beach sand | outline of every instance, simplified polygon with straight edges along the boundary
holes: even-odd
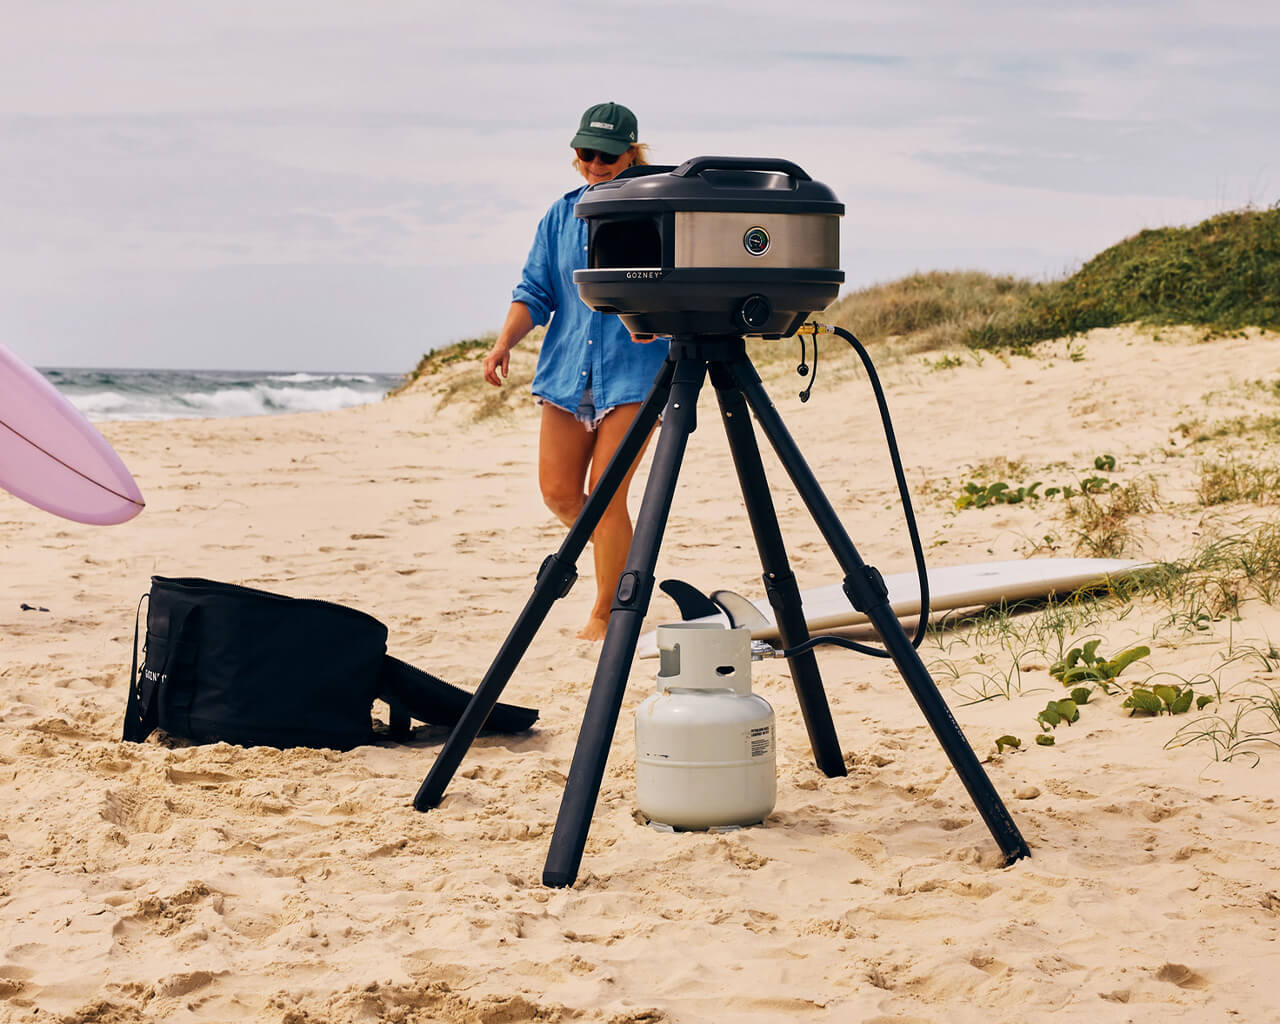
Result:
[[[390,653],[470,689],[483,674],[565,531],[541,506],[535,476],[537,411],[529,400],[481,423],[434,378],[376,405],[317,415],[102,425],[148,497],[146,512],[122,527],[91,528],[61,521],[0,493],[0,760],[7,783],[0,830],[0,1019],[8,1021],[271,1021],[952,1022],[1280,1020],[1280,813],[1276,801],[1280,749],[1255,741],[1221,761],[1207,740],[1171,746],[1193,720],[1230,724],[1234,697],[1275,688],[1280,616],[1237,574],[1182,597],[1082,605],[1048,625],[1048,611],[928,637],[921,654],[1033,852],[1009,868],[892,664],[825,647],[818,654],[849,776],[828,780],[815,767],[784,662],[757,663],[754,681],[778,713],[778,802],[764,826],[721,834],[662,834],[637,820],[632,711],[653,690],[656,661],[635,662],[577,885],[544,889],[540,874],[600,648],[575,639],[592,599],[588,556],[576,591],[555,605],[503,697],[542,710],[530,734],[479,738],[437,810],[416,814],[410,800],[444,741],[442,729],[420,729],[413,743],[334,751],[119,743],[138,601],[153,575],[206,577],[356,606],[388,623]],[[1185,560],[1219,536],[1254,537],[1277,521],[1273,494],[1206,507],[1197,497],[1203,467],[1232,450],[1240,464],[1276,466],[1275,441],[1245,424],[1280,413],[1280,334],[1204,339],[1195,331],[1121,328],[1038,346],[1030,357],[907,355],[881,365],[930,565],[1095,552],[1062,497],[957,511],[954,500],[969,480],[1077,484],[1108,453],[1125,494],[1156,493],[1129,521],[1124,557]],[[812,402],[799,403],[800,378],[771,367],[766,385],[865,560],[887,573],[911,569],[910,547],[871,393],[852,356],[826,340]],[[710,389],[706,389],[657,573],[760,596],[760,570]],[[1181,716],[1130,717],[1121,694],[1099,694],[1041,747],[1035,714],[1067,691],[1047,671],[1056,654],[1093,638],[1107,655],[1144,643],[1152,652],[1121,675],[1127,685],[1185,680],[1224,701]],[[789,487],[774,484],[778,515],[802,587],[838,581],[839,569]],[[666,596],[654,595],[649,625],[679,618]],[[994,739],[1016,734],[1023,748],[997,755]],[[647,475],[652,446],[632,490],[634,513]],[[1242,729],[1265,732],[1261,711]]]

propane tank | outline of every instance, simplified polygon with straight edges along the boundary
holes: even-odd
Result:
[[[762,823],[774,806],[776,798],[775,720],[773,710],[765,699],[751,692],[751,640],[749,627],[728,629],[716,624],[682,623],[657,627],[660,662],[656,693],[644,700],[635,713],[637,806],[654,823],[688,830]]]

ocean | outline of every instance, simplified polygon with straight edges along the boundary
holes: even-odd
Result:
[[[163,420],[181,418],[234,417],[331,410],[378,401],[404,380],[401,374],[360,373],[262,372],[183,370],[44,368],[39,371],[92,421]]]

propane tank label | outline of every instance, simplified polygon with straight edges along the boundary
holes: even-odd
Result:
[[[749,732],[750,744],[750,754],[752,758],[764,757],[769,756],[773,748],[773,729],[772,724],[753,728]]]

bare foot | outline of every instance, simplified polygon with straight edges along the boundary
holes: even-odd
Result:
[[[599,641],[603,639],[607,630],[608,624],[608,618],[604,619],[593,617],[587,621],[585,626],[578,632],[577,638],[592,641]]]

